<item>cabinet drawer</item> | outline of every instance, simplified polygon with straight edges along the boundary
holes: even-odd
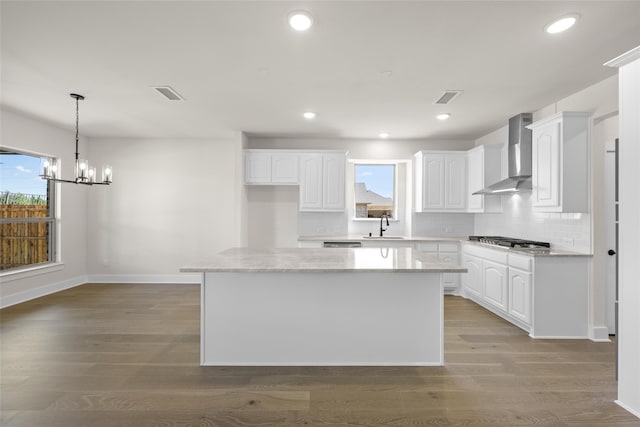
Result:
[[[517,268],[526,271],[532,271],[533,267],[533,258],[531,257],[519,255],[509,254],[508,261],[509,266]]]
[[[458,244],[456,243],[440,243],[439,242],[438,247],[439,252],[458,252]]]
[[[464,253],[466,253],[486,259],[494,262],[499,263],[506,265],[508,260],[508,255],[506,251],[498,249],[493,249],[470,244],[468,245],[464,245]]]

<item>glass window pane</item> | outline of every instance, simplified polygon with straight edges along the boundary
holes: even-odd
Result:
[[[1,203],[6,204],[15,204],[32,205],[36,204],[47,205],[47,192],[48,182],[39,177],[40,170],[40,158],[38,157],[15,152],[3,149],[0,153],[0,194],[2,197]]]
[[[394,217],[395,196],[394,192],[395,186],[395,165],[389,164],[355,164],[355,214],[356,218],[379,218],[384,214]]]
[[[0,147],[0,235],[1,241],[0,270],[10,269],[48,262],[53,260],[52,247],[54,225],[53,212],[53,203],[50,203],[53,185],[39,177],[40,169],[40,157],[18,152]]]

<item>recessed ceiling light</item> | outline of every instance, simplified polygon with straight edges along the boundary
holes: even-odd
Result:
[[[379,137],[385,139],[389,137],[391,135],[387,132],[381,132],[380,134],[379,132]]]
[[[439,114],[435,117],[439,120],[445,120],[451,117],[451,114],[447,113],[441,113],[443,114]]]
[[[316,113],[312,112],[308,111],[310,112],[307,112],[303,113],[303,117],[307,119],[312,119],[316,117]]]
[[[570,14],[572,15],[567,15],[560,18],[549,24],[545,27],[545,31],[550,34],[554,34],[563,32],[567,30],[573,26],[577,21],[580,15],[574,14]]]
[[[294,30],[299,31],[305,31],[309,29],[313,24],[313,20],[311,16],[308,12],[304,11],[294,11],[289,14],[288,19],[289,24]]]

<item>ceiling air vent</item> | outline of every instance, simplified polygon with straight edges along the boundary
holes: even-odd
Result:
[[[464,91],[461,90],[446,90],[435,102],[435,104],[440,104],[442,105],[451,103],[451,102]]]
[[[169,86],[155,86],[152,88],[167,99],[173,101],[183,100],[184,98],[180,95],[172,88]]]

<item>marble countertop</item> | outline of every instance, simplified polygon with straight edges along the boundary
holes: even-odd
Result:
[[[232,248],[180,268],[181,272],[304,272],[312,273],[331,272],[348,272],[361,273],[380,272],[403,273],[463,273],[468,271],[457,265],[441,261],[437,257],[409,248],[293,248],[271,249]]]
[[[536,249],[516,248],[512,248],[489,244],[474,241],[464,240],[464,244],[472,245],[494,250],[503,251],[513,254],[538,257],[571,257],[569,256],[588,257],[593,256],[592,254],[555,249]]]
[[[297,241],[311,241],[334,242],[347,242],[380,241],[394,241],[417,242],[458,242],[462,240],[467,240],[467,236],[461,237],[416,237],[394,236],[392,234],[388,234],[385,239],[375,236],[370,237],[361,235],[326,236],[299,236]],[[394,237],[402,237],[400,238],[392,238]]]
[[[533,250],[521,248],[511,248],[488,244],[475,241],[470,241],[467,236],[457,237],[403,237],[399,239],[391,238],[384,239],[374,236],[371,238],[359,235],[347,235],[345,236],[299,236],[298,241],[342,242],[360,242],[373,241],[406,242],[410,243],[429,242],[452,242],[476,245],[490,249],[505,251],[510,253],[536,257],[579,256],[592,256],[592,254],[588,253],[570,251],[557,249],[553,248],[548,250]]]

